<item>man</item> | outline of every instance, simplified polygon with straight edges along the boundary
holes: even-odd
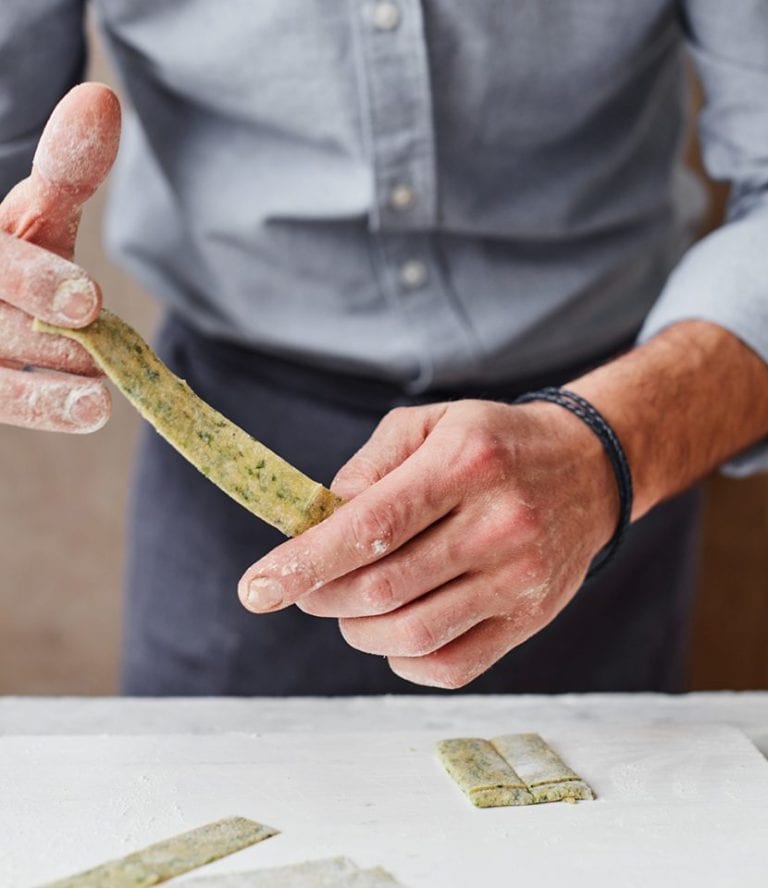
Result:
[[[349,502],[319,527],[288,543],[238,508],[151,434],[144,442],[135,495],[126,616],[124,683],[130,693],[358,693],[469,686],[474,691],[681,689],[697,497],[680,492],[726,459],[740,473],[765,468],[768,427],[768,17],[764,0],[725,5],[717,0],[550,0],[333,0],[94,2],[133,106],[116,172],[109,238],[116,255],[171,309],[159,340],[160,354],[200,395],[310,475],[333,484]],[[80,354],[33,339],[26,315],[63,311],[72,326],[88,322],[99,310],[97,289],[44,251],[70,255],[78,206],[106,171],[118,123],[113,101],[99,87],[87,87],[73,95],[45,136],[32,180],[18,187],[4,205],[1,418],[32,427],[92,430],[108,415],[107,395]],[[37,136],[52,105],[80,76],[83,57],[81,0],[34,0],[0,12],[2,182],[8,187],[26,174]],[[696,202],[680,166],[682,46],[688,43],[707,93],[702,142],[711,174],[733,181],[729,220],[718,232],[688,250]],[[513,404],[527,390],[565,384],[604,416],[621,444],[608,447],[578,415],[547,401]],[[582,585],[590,565],[613,537],[629,496],[611,462],[623,445],[634,482],[633,523],[612,562]],[[85,375],[64,380],[22,370],[30,363]]]

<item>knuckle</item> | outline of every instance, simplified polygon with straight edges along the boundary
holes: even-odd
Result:
[[[478,542],[467,534],[455,534],[444,540],[441,555],[442,567],[454,568],[456,575],[464,570],[468,564],[475,564],[478,555],[483,553],[488,541],[484,538],[480,542],[481,549],[478,553]]]
[[[380,506],[357,511],[352,517],[351,528],[351,542],[354,549],[368,558],[377,558],[385,554],[391,547],[395,537],[395,513]]]
[[[511,547],[519,547],[520,543],[528,539],[529,532],[525,526],[529,516],[523,514],[525,507],[522,507],[515,495],[509,492],[503,492],[486,506],[478,524],[478,530],[485,548],[490,552],[508,552]]]
[[[501,554],[508,552],[515,539],[509,513],[500,505],[495,509],[489,509],[479,527],[479,534],[484,552]]]
[[[530,506],[524,505],[517,501],[512,508],[510,514],[510,522],[511,528],[519,538],[528,539],[532,539],[537,537],[541,534],[543,527],[543,522],[540,512],[536,509]]]
[[[503,476],[506,457],[506,449],[498,435],[487,428],[481,427],[473,430],[469,437],[464,442],[460,464],[462,471],[472,477],[494,477]]]
[[[421,617],[410,616],[404,622],[401,628],[401,634],[403,641],[403,650],[402,655],[415,657],[424,656],[433,652],[439,645],[434,631],[431,625]]]
[[[367,477],[368,472],[368,467],[366,458],[360,454],[356,454],[352,459],[337,472],[333,483],[335,483],[341,480],[356,480]]]
[[[401,429],[405,423],[409,422],[409,414],[413,408],[400,406],[391,409],[380,419],[374,432],[374,436],[379,436],[383,435],[387,437]]]
[[[396,599],[394,584],[391,578],[385,573],[379,572],[371,576],[365,583],[362,594],[365,603],[373,614],[386,612],[391,609]]]
[[[303,599],[312,599],[313,604],[322,600],[319,591],[326,583],[326,578],[322,567],[322,563],[312,551],[294,539],[286,542],[274,550],[259,563],[265,575],[276,576],[293,594],[300,593]]]
[[[399,406],[398,407],[392,408],[383,418],[380,423],[380,427],[399,425],[408,420],[414,408]]]
[[[487,511],[484,524],[484,543],[493,550],[509,550],[510,545],[519,550],[520,546],[530,546],[542,538],[544,527],[542,517],[537,510],[521,502],[519,496],[514,492],[508,492],[500,497]]]
[[[346,482],[357,482],[362,484],[368,486],[380,480],[382,476],[380,468],[375,462],[363,453],[358,453],[338,474],[336,480]]]

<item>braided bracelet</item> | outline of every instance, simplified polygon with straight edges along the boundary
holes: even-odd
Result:
[[[632,510],[633,496],[632,476],[626,455],[617,435],[605,419],[588,401],[570,390],[554,387],[549,387],[524,394],[515,400],[514,404],[523,404],[538,401],[546,401],[557,404],[580,418],[599,438],[610,462],[616,478],[619,496],[619,517],[616,529],[611,539],[593,561],[587,574],[587,580],[608,563],[617,550],[629,525]]]

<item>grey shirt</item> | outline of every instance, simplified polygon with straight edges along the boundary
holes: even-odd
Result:
[[[768,360],[768,0],[204,0],[92,0],[132,105],[114,180],[108,238],[114,253],[146,287],[205,332],[312,364],[396,380],[415,392],[436,386],[526,377],[585,358],[633,335],[644,322],[644,338],[685,317],[705,318],[727,327]],[[0,6],[0,192],[27,173],[37,137],[56,99],[82,75],[84,0],[4,0]],[[680,165],[685,45],[694,58],[708,97],[700,128],[709,172],[734,182],[729,221],[722,229],[687,251],[702,196]],[[746,470],[768,463],[760,454],[742,464]]]

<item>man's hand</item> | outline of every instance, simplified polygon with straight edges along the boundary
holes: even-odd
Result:
[[[451,688],[463,686],[554,618],[575,594],[595,553],[610,539],[617,523],[618,501],[615,479],[598,439],[580,420],[553,403],[510,406],[475,400],[395,411],[387,416],[362,450],[342,469],[333,488],[350,501],[317,527],[279,547],[248,570],[238,586],[242,602],[252,611],[274,610],[294,603],[308,613],[339,618],[343,637],[359,650],[387,656],[394,672],[416,683]],[[614,427],[628,456],[635,485],[634,520],[658,503],[684,489],[723,461],[768,434],[768,365],[731,332],[708,322],[693,320],[674,324],[643,345],[567,385],[592,402]]]
[[[416,683],[451,688],[463,686],[553,619],[579,589],[591,560],[616,529],[618,504],[615,480],[599,441],[582,422],[554,404],[511,406],[480,400],[393,410],[333,483],[335,492],[352,500],[319,526],[282,545],[250,569],[239,584],[243,604],[253,611],[274,610],[295,603],[308,614],[338,618],[346,642],[364,652],[387,656],[395,673]]]
[[[0,422],[36,429],[75,432],[94,432],[108,420],[111,399],[95,365],[83,348],[67,339],[32,332],[32,316],[61,326],[82,327],[96,319],[102,306],[99,286],[71,261],[82,207],[109,172],[117,151],[120,129],[120,110],[117,98],[106,86],[86,83],[72,90],[55,109],[40,140],[30,177],[17,185],[0,205]]]

